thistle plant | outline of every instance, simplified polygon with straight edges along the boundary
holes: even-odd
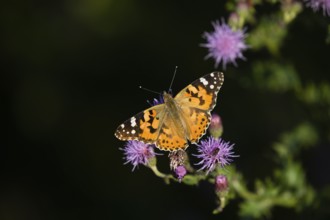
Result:
[[[214,211],[214,213],[220,212],[225,206],[228,195],[229,184],[226,175],[229,171],[226,168],[230,169],[229,166],[237,156],[234,152],[234,145],[226,141],[221,138],[218,131],[223,130],[220,116],[217,114],[212,114],[210,132],[218,135],[216,136],[209,136],[196,145],[197,149],[197,154],[188,154],[187,151],[181,150],[173,151],[168,153],[169,161],[169,166],[173,172],[166,174],[158,170],[156,157],[165,155],[156,153],[154,145],[149,145],[135,140],[126,142],[124,149],[123,147],[125,164],[131,164],[133,167],[133,171],[140,165],[143,165],[151,169],[155,174],[157,176],[164,179],[164,180],[168,185],[172,181],[190,185],[197,185],[201,181],[208,181],[214,184],[215,193],[218,198],[218,206]],[[194,157],[200,161],[194,165],[190,163],[189,157]],[[161,100],[154,100],[155,105],[163,101]],[[217,132],[212,131],[214,128]]]
[[[225,130],[220,116],[214,112],[207,135],[203,137],[198,144],[191,146],[185,151],[181,150],[169,153],[169,163],[172,173],[164,173],[158,170],[156,157],[165,156],[154,153],[154,146],[146,146],[140,143],[135,145],[143,146],[143,150],[124,148],[125,156],[125,163],[133,164],[133,170],[140,164],[150,168],[154,173],[168,184],[177,183],[189,185],[197,185],[202,181],[208,182],[213,185],[215,194],[217,198],[213,212],[217,214],[222,212],[230,201],[235,200],[239,202],[239,215],[246,219],[270,217],[275,207],[282,207],[294,210],[298,213],[307,209],[312,210],[317,206],[322,195],[321,191],[327,189],[316,189],[309,183],[303,163],[299,160],[299,155],[317,146],[320,142],[329,145],[330,135],[330,83],[326,78],[314,83],[303,78],[292,59],[286,59],[283,54],[282,47],[289,33],[289,26],[306,10],[312,11],[321,19],[327,19],[330,14],[330,0],[311,0],[297,1],[293,0],[255,1],[241,0],[239,1],[227,1],[226,6],[229,15],[227,19],[220,15],[221,22],[217,21],[210,21],[214,31],[204,31],[201,47],[207,48],[206,59],[211,58],[216,69],[220,66],[224,69],[231,67],[226,73],[244,89],[270,94],[276,96],[287,94],[303,109],[308,112],[309,118],[303,118],[292,127],[284,130],[265,148],[272,154],[271,160],[275,164],[275,168],[269,171],[266,177],[251,179],[238,169],[241,158],[246,158],[250,156],[238,153],[240,148],[247,147],[234,144],[235,140],[227,140],[223,135]],[[324,47],[329,47],[330,37],[330,27],[329,20],[324,20],[323,26],[329,34],[324,40]],[[274,9],[266,14],[259,14],[258,6],[265,5]],[[239,65],[243,60],[248,69],[248,73],[241,74]],[[249,57],[247,52],[263,58],[256,60]],[[197,153],[190,153],[190,148],[194,148]],[[190,163],[192,157],[198,163]],[[269,126],[269,121],[264,121],[265,126]],[[254,183],[254,187],[248,186],[250,182]]]

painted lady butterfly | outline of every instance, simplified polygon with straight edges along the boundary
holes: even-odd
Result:
[[[154,144],[161,150],[174,151],[181,149],[185,149],[188,145],[188,141],[195,144],[205,133],[210,123],[211,113],[216,104],[217,95],[224,81],[224,77],[223,73],[217,72],[213,72],[193,82],[178,93],[174,98],[169,93],[163,92],[164,103],[150,107],[127,120],[116,129],[115,136],[121,140],[137,140],[145,143]]]

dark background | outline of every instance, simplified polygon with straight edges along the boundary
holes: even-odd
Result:
[[[216,205],[212,186],[206,183],[193,187],[175,183],[168,186],[143,166],[131,173],[132,165],[123,165],[122,142],[113,137],[116,127],[131,116],[147,107],[146,100],[152,100],[156,95],[138,89],[139,85],[161,92],[168,89],[175,66],[179,67],[173,87],[174,95],[193,80],[215,70],[213,60],[202,60],[208,51],[198,45],[205,42],[201,37],[204,31],[212,31],[211,22],[228,16],[222,1],[101,1],[25,1],[5,1],[0,8],[2,77],[1,83],[2,101],[2,124],[6,127],[0,154],[0,220],[49,219],[238,219],[238,200],[232,201],[221,215],[215,216],[211,214]],[[274,152],[269,148],[282,132],[290,130],[303,119],[311,118],[310,112],[301,106],[290,93],[275,94],[242,88],[237,79],[241,76],[249,77],[249,63],[263,57],[264,53],[255,53],[250,50],[244,53],[247,61],[239,61],[236,69],[230,65],[225,72],[225,83],[219,94],[218,103],[214,111],[222,116],[225,131],[223,138],[236,144],[235,152],[241,156],[235,160],[235,164],[251,185],[256,178],[263,178],[272,174],[272,168],[277,164],[272,160]],[[321,13],[316,14],[307,8],[291,26],[282,50],[287,58],[294,63],[304,80],[319,82],[329,79],[329,46],[324,46],[326,20]],[[328,174],[323,173],[328,169],[329,144],[323,143],[316,148],[304,153],[301,157],[309,182],[319,190],[329,182]],[[294,211],[282,208],[275,208],[272,219],[303,218]],[[167,158],[166,153],[161,158],[161,170],[168,171]],[[272,7],[258,8],[261,14]]]

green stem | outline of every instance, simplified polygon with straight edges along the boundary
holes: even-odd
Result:
[[[156,176],[160,177],[161,178],[165,178],[166,176],[167,175],[163,173],[158,170],[156,166],[149,166]]]
[[[220,196],[219,199],[219,206],[215,209],[213,210],[213,214],[217,214],[223,211],[224,208],[226,204],[225,205],[226,200],[224,196]]]
[[[169,174],[165,174],[159,171],[157,167],[155,166],[149,166],[149,168],[153,171],[155,175],[159,177],[164,179],[164,181],[168,184],[170,183],[170,179],[175,180],[176,180],[173,176]]]
[[[246,186],[245,186],[240,182],[235,179],[234,181],[234,178],[231,184],[231,185],[234,189],[242,198],[247,199],[255,199],[256,197],[256,195],[247,190]]]

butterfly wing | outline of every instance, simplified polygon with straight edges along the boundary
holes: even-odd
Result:
[[[124,141],[131,140],[136,140],[141,141],[145,143],[151,144],[155,144],[159,149],[164,150],[171,151],[181,149],[185,149],[187,146],[187,141],[182,132],[175,129],[174,121],[165,108],[165,104],[161,104],[152,107],[146,110],[139,113],[127,120],[118,127],[114,135],[119,139]]]
[[[223,73],[219,72],[214,72],[202,77],[190,84],[178,93],[175,98],[176,102],[181,106],[188,106],[192,108],[201,109],[199,110],[209,111],[213,110],[213,109],[216,104],[217,95],[224,81],[224,77]]]
[[[143,142],[152,144],[156,142],[159,135],[160,129],[161,120],[166,112],[164,110],[164,104],[160,104],[149,108],[139,113],[127,120],[118,127],[114,135],[119,139],[124,141],[129,140],[138,140]]]
[[[156,147],[157,147],[162,150],[171,151],[182,149],[184,150],[188,145],[184,130],[185,129],[177,129],[177,123],[174,122],[175,118],[173,118],[169,112],[167,112],[162,119],[158,139],[157,137]]]
[[[181,117],[185,117],[184,118],[186,122],[186,127],[190,129],[189,134],[190,134],[189,141],[195,143],[204,135],[210,123],[210,119],[211,117],[210,112],[212,111],[216,104],[217,95],[224,81],[224,77],[223,73],[219,72],[214,72],[207,75],[196,80],[178,93],[175,98],[176,102],[181,109]]]

